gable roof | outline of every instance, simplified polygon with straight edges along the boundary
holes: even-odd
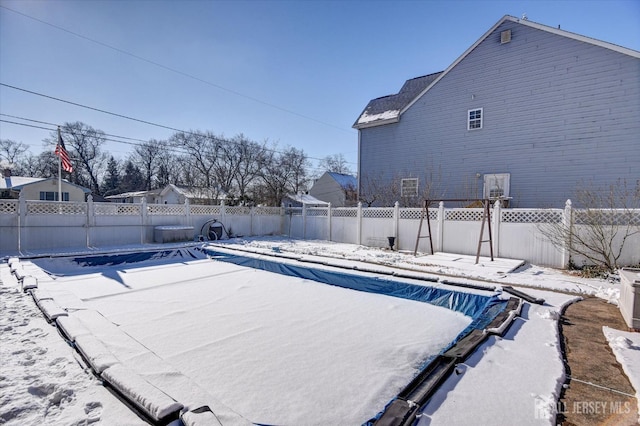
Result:
[[[357,128],[361,128],[394,122],[398,121],[400,113],[415,97],[431,84],[434,80],[440,76],[441,72],[407,80],[397,94],[385,96],[371,100],[352,127]]]
[[[172,184],[168,184],[161,192],[160,195],[164,196],[172,190],[177,193],[189,199],[225,199],[226,197],[221,191],[216,194],[216,192],[213,188],[199,187],[194,187],[180,186]]]
[[[14,189],[19,190],[23,186],[27,184],[33,183],[45,180],[45,178],[24,177],[20,176],[8,176],[0,179],[0,189]]]
[[[141,197],[149,195],[155,195],[160,193],[160,189],[155,189],[157,190],[145,191],[134,191],[111,195],[104,197],[107,199],[115,199],[128,198]]]
[[[332,172],[327,172],[327,174],[333,178],[339,185],[343,189],[349,189],[357,187],[357,180],[355,176],[350,175]]]
[[[58,181],[58,178],[36,178],[30,177],[13,176],[0,179],[0,189],[10,189],[14,191],[20,191],[26,186],[42,182],[49,181]],[[76,187],[80,189],[85,193],[89,193],[92,191],[87,188],[70,182],[65,179],[61,179],[65,184],[70,185]]]
[[[399,122],[400,116],[456,66],[503,23],[509,21],[554,34],[608,49],[640,59],[640,52],[627,48],[567,31],[507,15],[505,15],[459,57],[445,70],[441,72],[417,78],[434,77],[421,82],[427,84],[418,91],[419,83],[412,87],[417,90],[407,90],[404,96],[412,98],[405,102],[401,91],[397,94],[374,99],[370,102],[352,127],[358,129]],[[406,81],[403,89],[411,82],[416,79]]]
[[[296,202],[307,205],[328,205],[329,203],[318,199],[308,194],[288,194],[284,197]]]

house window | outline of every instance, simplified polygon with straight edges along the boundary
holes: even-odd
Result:
[[[490,199],[492,200],[508,198],[509,196],[509,189],[510,173],[504,173],[502,174],[488,174],[484,175],[484,189],[483,193],[485,199]]]
[[[48,191],[40,191],[39,199],[45,201],[58,201],[59,197],[59,196],[58,192]],[[63,192],[62,195],[63,201],[69,201],[69,193],[67,192]]]
[[[482,129],[483,113],[483,108],[468,110],[468,130]]]
[[[418,178],[407,178],[401,180],[401,197],[418,197]]]

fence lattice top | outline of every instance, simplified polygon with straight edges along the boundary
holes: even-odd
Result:
[[[27,213],[31,215],[63,214],[64,215],[87,215],[87,203],[69,202],[32,202],[27,204]]]
[[[501,213],[502,214],[501,221],[507,223],[559,223],[562,221],[563,211],[558,209],[550,210],[530,209],[532,210],[511,209],[513,210],[502,210]]]
[[[298,208],[232,206],[208,205],[162,204],[60,202],[6,199],[0,201],[0,215],[15,215],[21,212],[21,202],[26,206],[23,214],[32,215],[62,214],[67,215],[87,215],[90,203],[95,216],[138,216],[144,213],[151,216],[183,216],[189,213],[194,216],[247,215],[273,216],[285,214],[302,215],[304,211],[308,217],[333,217],[356,218],[361,210],[362,218],[383,219],[392,219],[395,214],[395,207],[370,207],[366,208],[348,207],[338,207],[329,209],[328,207]],[[576,225],[589,225],[597,222],[603,225],[621,225],[640,226],[640,210],[624,209],[571,209],[572,222]],[[503,209],[499,209],[501,223],[559,223],[563,221],[564,209]],[[444,209],[444,221],[481,221],[483,216],[483,209],[467,208]],[[422,208],[399,208],[397,217],[402,220],[420,220]],[[438,209],[432,207],[428,212],[430,221],[438,220]],[[492,208],[492,217],[496,210]]]

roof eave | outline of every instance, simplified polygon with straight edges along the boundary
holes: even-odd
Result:
[[[380,120],[375,120],[370,122],[362,123],[357,123],[352,126],[353,128],[358,130],[390,124],[396,123],[400,120],[399,116],[397,116],[392,118]]]

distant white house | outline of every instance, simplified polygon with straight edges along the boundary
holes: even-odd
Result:
[[[180,186],[172,184],[168,184],[159,194],[159,203],[164,204],[183,204],[188,198],[189,204],[200,205],[217,205],[224,201],[226,197],[222,192],[214,188]]]
[[[0,198],[18,199],[21,195],[25,200],[59,201],[58,178],[41,178],[14,176],[13,177],[9,169],[5,169],[0,183]],[[61,182],[62,201],[77,201],[82,202],[86,201],[86,197],[91,193],[90,189],[71,183],[63,179]]]
[[[309,195],[326,202],[330,203],[334,207],[352,207],[357,205],[357,181],[356,177],[350,175],[331,172],[325,172],[314,184],[309,191]]]
[[[140,203],[144,200],[148,204],[159,204],[159,195],[162,189],[155,189],[157,190],[145,191],[137,191],[129,192],[107,196],[104,198],[110,202],[121,203]]]
[[[104,197],[111,202],[124,203],[140,203],[144,200],[148,204],[184,204],[186,200],[189,200],[189,204],[198,205],[218,205],[227,198],[219,191],[212,188],[190,187],[169,184],[163,188],[147,191],[137,191],[118,194]]]

